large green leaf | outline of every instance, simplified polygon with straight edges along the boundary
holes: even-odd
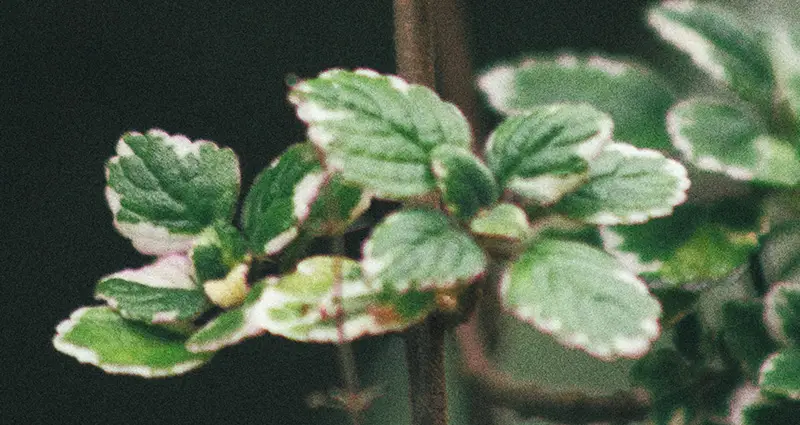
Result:
[[[661,80],[640,65],[596,56],[581,58],[565,54],[553,60],[541,58],[526,59],[517,64],[495,66],[479,78],[478,84],[493,108],[505,114],[518,114],[536,106],[558,102],[586,102],[611,115],[615,124],[615,136],[620,140],[632,143],[638,147],[666,150],[672,150],[665,128],[664,118],[674,99]]]
[[[493,171],[501,186],[542,204],[551,204],[586,181],[590,161],[597,156],[611,139],[613,123],[609,116],[585,104],[553,104],[534,107],[519,115],[508,118],[499,125],[491,135],[486,145],[486,157],[489,168]]]
[[[363,247],[363,265],[366,278],[375,284],[388,285],[401,292],[411,289],[425,290],[447,288],[471,281],[478,277],[487,268],[485,255],[478,245],[465,233],[449,221],[445,215],[437,211],[421,209],[411,209],[397,212],[386,217],[384,221],[377,226]]]
[[[515,315],[531,323],[544,332],[550,333],[563,345],[582,349],[597,357],[611,359],[619,356],[636,358],[646,353],[659,331],[658,319],[661,311],[659,304],[649,293],[646,284],[623,267],[610,255],[582,243],[549,239],[541,239],[534,242],[507,271],[501,283],[502,304]]]
[[[736,180],[755,181],[777,185],[794,185],[800,182],[800,161],[794,148],[790,143],[777,139],[766,134],[767,128],[750,114],[738,107],[712,100],[692,99],[678,104],[671,109],[667,117],[668,128],[674,144],[682,153],[685,158],[700,169],[723,173]]]
[[[672,214],[674,206],[683,203],[686,199],[686,192],[690,184],[685,168],[676,161],[666,158],[656,151],[645,149],[638,149],[634,146],[622,143],[613,143],[606,146],[602,153],[590,163],[588,181],[574,192],[568,194],[556,205],[556,209],[571,217],[590,223],[608,225],[641,223],[653,218]]]
[[[480,209],[488,207],[495,203],[500,195],[495,179],[490,170],[476,157],[469,150],[449,145],[443,145],[435,149],[432,153],[432,169],[446,208],[453,215],[465,219],[473,217]]]
[[[760,371],[759,384],[761,391],[767,394],[790,398],[791,399],[800,400],[800,348],[792,348],[783,350],[768,357],[764,363]]]
[[[762,43],[762,36],[745,21],[722,7],[711,4],[699,4],[692,1],[680,1],[670,0],[650,9],[648,16],[649,23],[662,37],[690,56],[695,64],[716,80],[723,82],[745,99],[766,106],[770,105],[773,83],[772,70],[768,55]]]
[[[601,229],[605,249],[613,254],[631,270],[649,279],[659,279],[665,283],[676,284],[717,280],[729,275],[734,269],[744,263],[756,247],[757,214],[748,212],[750,208],[737,203],[731,204],[725,203],[709,207],[690,205],[683,205],[676,208],[671,216],[651,220],[643,224],[606,227]]]
[[[763,306],[760,302],[752,301],[729,301],[723,305],[722,312],[723,317],[722,324],[723,338],[731,355],[739,361],[744,370],[748,372],[751,377],[757,376],[759,369],[766,357],[778,348],[770,337],[762,320],[763,312]]]
[[[763,276],[767,283],[790,282],[800,284],[800,221],[792,220],[776,226],[767,234],[761,238],[760,264]]]
[[[788,282],[781,282],[770,289],[765,298],[765,311],[764,318],[767,325],[772,336],[785,343],[800,347],[800,283]]]
[[[325,153],[327,167],[342,171],[345,179],[360,184],[380,197],[398,199],[425,194],[435,189],[434,178],[430,168],[430,152],[438,146],[449,145],[470,148],[471,134],[466,119],[454,105],[444,102],[431,90],[422,86],[410,84],[397,77],[381,75],[371,70],[361,69],[353,72],[340,69],[333,69],[322,73],[318,78],[302,81],[292,86],[289,99],[297,108],[297,116],[309,126],[308,137]]]
[[[96,298],[106,301],[109,306],[125,318],[155,324],[164,324],[188,321],[194,319],[211,307],[202,289],[195,283],[191,259],[180,255],[170,255],[159,259],[151,265],[136,269],[129,269],[104,277],[98,282],[95,293]]]
[[[298,236],[300,223],[308,217],[311,205],[318,196],[321,187],[325,179],[325,174],[316,158],[313,145],[305,143],[291,146],[266,169],[259,174],[249,191],[243,203],[241,218],[242,228],[252,250],[257,254],[276,254]]]
[[[149,378],[180,375],[200,366],[210,359],[210,355],[205,353],[198,354],[187,351],[184,345],[185,337],[159,328],[125,320],[108,307],[84,307],[73,312],[70,318],[60,323],[56,328],[57,332],[53,342],[56,349],[75,358],[82,363],[92,364],[109,373],[135,375]]]
[[[424,319],[436,307],[434,294],[412,291],[400,294],[391,287],[365,282],[358,263],[345,257],[318,256],[309,258],[299,263],[295,272],[284,276],[273,284],[267,285],[258,302],[252,307],[258,316],[258,324],[268,332],[298,341],[329,343],[341,343],[369,335],[377,335],[402,330]]]
[[[117,156],[112,157],[106,164],[106,197],[114,218],[114,226],[124,236],[130,239],[137,250],[145,254],[159,255],[174,252],[187,252],[197,235],[217,220],[228,221],[232,218],[239,190],[240,177],[238,161],[231,149],[219,149],[214,143],[207,141],[192,141],[181,135],[171,136],[160,130],[150,130],[145,135],[134,132],[123,135],[116,148]]]

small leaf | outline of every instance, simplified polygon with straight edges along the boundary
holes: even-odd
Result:
[[[371,201],[371,195],[353,184],[345,182],[343,177],[339,174],[329,174],[326,179],[317,198],[311,206],[307,220],[301,228],[313,236],[336,236],[344,234],[348,227],[369,208]]]
[[[761,400],[745,407],[742,412],[741,416],[743,420],[742,425],[789,425],[797,422],[797,418],[800,417],[800,402],[794,401],[773,401]]]
[[[327,167],[341,171],[346,180],[357,183],[382,198],[399,199],[427,194],[436,188],[430,166],[430,152],[439,145],[450,145],[468,148],[471,140],[471,133],[465,118],[455,106],[440,99],[426,87],[410,84],[395,76],[385,76],[370,70],[362,69],[352,72],[339,69],[333,69],[320,74],[318,78],[302,81],[292,86],[289,99],[297,108],[297,116],[309,126],[308,138],[325,152]]]
[[[150,130],[145,134],[127,133],[120,139],[116,149],[117,155],[111,158],[106,165],[106,197],[114,218],[114,226],[124,236],[130,239],[137,250],[145,254],[158,255],[188,251],[197,235],[217,220],[228,221],[232,218],[239,190],[240,181],[238,160],[230,149],[219,149],[214,143],[207,141],[191,141],[182,135],[171,136],[160,130]]]
[[[253,306],[258,315],[259,325],[271,333],[299,341],[327,343],[338,343],[350,341],[368,335],[379,335],[404,329],[424,319],[436,307],[434,294],[410,291],[405,294],[399,294],[388,286],[384,287],[367,284],[363,278],[358,263],[345,257],[318,256],[309,258],[299,263],[295,272],[282,277],[276,282],[267,286],[257,304]],[[343,324],[339,328],[337,317],[340,313]]]
[[[643,387],[652,395],[652,409],[650,415],[656,424],[662,424],[667,425],[675,412],[682,407],[691,404],[692,395],[691,386],[693,375],[688,363],[675,351],[670,349],[658,349],[651,352],[636,362],[629,372],[632,383]]]
[[[639,149],[625,143],[613,143],[606,146],[603,152],[590,163],[588,181],[574,192],[568,194],[556,205],[556,209],[572,218],[579,219],[589,223],[609,225],[643,223],[651,218],[671,215],[674,206],[683,203],[686,199],[686,192],[690,184],[685,168],[676,161],[666,158],[661,154],[653,150]]]
[[[137,269],[128,269],[102,278],[97,285],[95,293],[96,298],[105,301],[124,318],[155,324],[163,324],[190,321],[211,307],[204,293],[196,284],[193,279],[192,263],[186,256],[172,255],[160,258],[154,264]]]
[[[722,313],[723,317],[722,326],[723,338],[731,354],[740,361],[743,369],[753,376],[757,376],[759,369],[767,356],[776,350],[776,345],[770,337],[762,321],[763,306],[760,302],[752,301],[729,301],[723,305]]]
[[[501,186],[542,204],[552,204],[584,183],[588,172],[589,162],[601,152],[605,144],[610,142],[613,124],[610,117],[588,105],[578,104],[554,104],[532,108],[521,115],[508,118],[499,125],[491,135],[487,144],[486,157],[489,168],[493,171]]]
[[[518,64],[497,66],[491,69],[479,78],[478,84],[493,108],[505,114],[517,114],[538,106],[558,102],[586,102],[611,115],[615,124],[615,134],[618,139],[629,142],[638,147],[665,150],[672,150],[663,120],[667,110],[675,99],[661,80],[640,65],[596,56],[581,58],[565,54],[553,60],[536,58],[526,59]]]
[[[224,278],[231,269],[244,262],[248,262],[246,243],[238,229],[227,223],[216,223],[215,225],[206,229],[195,242],[190,253],[197,281],[200,285],[208,280]]]
[[[648,22],[662,37],[690,56],[696,65],[716,80],[724,83],[745,99],[766,106],[770,105],[773,83],[772,70],[768,55],[762,44],[761,35],[751,28],[745,21],[722,7],[710,4],[700,4],[690,1],[677,1],[671,0],[649,10]]]
[[[786,222],[773,228],[770,232],[761,238],[761,247],[760,258],[761,270],[767,283],[790,282],[800,284],[800,221],[795,220]]]
[[[793,185],[800,182],[800,163],[793,145],[767,135],[765,127],[746,112],[736,107],[715,101],[693,99],[679,103],[671,109],[667,117],[668,128],[674,144],[682,153],[685,158],[700,169],[723,173],[736,180],[754,181],[776,185]]]
[[[466,234],[449,222],[448,218],[439,211],[416,209],[397,212],[386,217],[383,222],[376,226],[370,238],[363,246],[363,265],[366,278],[374,284],[389,285],[401,292],[411,289],[426,290],[448,288],[476,279],[486,269],[486,258],[479,246]]]
[[[658,319],[660,314],[660,305],[648,292],[646,285],[616,262],[610,255],[582,243],[542,239],[532,244],[508,270],[501,283],[501,295],[504,306],[517,316],[531,323],[544,332],[551,333],[562,345],[579,348],[598,358],[611,359],[619,356],[635,358],[642,356],[659,333]]]
[[[676,287],[663,288],[654,288],[652,291],[661,304],[663,310],[661,319],[662,325],[665,330],[671,328],[681,320],[693,311],[699,296],[697,292],[690,291]]]
[[[241,218],[243,231],[254,253],[272,255],[279,252],[298,235],[298,225],[308,217],[311,205],[317,197],[324,179],[324,173],[315,155],[313,146],[309,144],[297,144],[290,147],[269,167],[258,175],[244,201]]]
[[[239,306],[244,300],[249,290],[247,283],[247,278],[249,270],[249,265],[245,264],[240,264],[231,269],[229,273],[224,278],[209,280],[203,284],[203,288],[206,295],[214,304],[224,309],[228,309]]]
[[[245,339],[265,333],[265,330],[261,327],[260,310],[254,308],[262,295],[266,286],[270,284],[266,279],[253,285],[240,307],[225,311],[210,321],[203,327],[192,335],[186,343],[187,349],[193,352],[213,352],[227,346],[235,345]],[[274,277],[272,282],[278,280]]]
[[[531,234],[532,230],[526,214],[521,208],[513,204],[505,203],[501,203],[494,207],[480,212],[470,223],[470,230],[474,233],[481,235],[504,238],[515,240],[523,240]]]
[[[765,305],[764,317],[764,321],[773,337],[784,343],[796,346],[800,346],[800,283],[782,282],[773,286],[767,294],[764,301]]]
[[[794,116],[795,124],[800,124],[800,32],[797,27],[791,29],[779,26],[772,33],[770,41],[770,51],[776,82],[776,90],[777,100],[786,102]]]
[[[490,206],[496,202],[500,194],[494,177],[489,169],[467,149],[449,145],[444,145],[438,147],[431,152],[432,168],[438,188],[441,192],[446,207],[450,213],[460,218],[466,219],[472,217],[481,209]]]
[[[649,279],[659,279],[665,283],[676,285],[685,283],[717,280],[729,275],[735,268],[744,263],[757,246],[755,231],[757,227],[755,214],[750,218],[747,206],[731,206],[724,203],[716,206],[704,207],[692,205],[683,205],[676,208],[671,216],[651,220],[643,224],[606,227],[601,229],[605,249],[616,257],[631,270]]]
[[[150,378],[180,375],[200,366],[210,359],[210,355],[191,353],[184,348],[185,337],[156,327],[152,327],[139,323],[127,321],[107,307],[84,307],[77,310],[66,320],[60,323],[56,328],[57,332],[53,342],[56,349],[75,358],[82,363],[88,363],[99,367],[108,373],[134,375]]]
[[[800,349],[795,348],[783,350],[769,356],[760,369],[759,385],[762,392],[771,395],[775,395],[796,400],[800,400]]]

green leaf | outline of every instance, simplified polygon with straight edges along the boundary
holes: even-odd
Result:
[[[430,167],[430,152],[438,146],[449,145],[470,148],[471,132],[465,118],[455,106],[439,99],[433,91],[422,86],[410,84],[397,77],[381,75],[371,70],[361,69],[353,72],[340,69],[331,69],[310,80],[302,81],[292,86],[289,99],[297,108],[297,116],[309,126],[308,138],[325,152],[327,167],[341,171],[345,179],[359,184],[381,198],[402,199],[431,192],[436,186]]]
[[[676,285],[685,283],[717,280],[729,275],[735,268],[744,263],[757,246],[755,231],[757,227],[755,216],[740,217],[736,215],[749,215],[746,207],[737,202],[734,206],[724,203],[715,206],[707,207],[684,205],[677,207],[671,216],[652,220],[640,225],[625,225],[602,228],[601,232],[604,242],[604,248],[615,256],[631,270],[649,279],[659,279],[665,283]]]
[[[776,345],[768,333],[762,321],[763,307],[761,303],[756,301],[729,301],[723,305],[722,313],[723,317],[722,326],[723,338],[730,352],[741,364],[744,370],[748,372],[750,376],[757,376],[759,369],[767,356],[776,350]]]
[[[588,105],[578,104],[554,104],[532,108],[521,115],[508,118],[496,128],[489,138],[486,149],[486,157],[489,168],[493,171],[501,186],[544,205],[555,203],[565,194],[572,191],[585,182],[588,172],[589,162],[597,156],[611,139],[613,123],[610,117]]]
[[[195,242],[190,253],[197,282],[201,284],[209,280],[224,278],[235,266],[247,261],[247,251],[246,242],[237,228],[227,223],[216,223],[215,225],[206,229]]]
[[[761,238],[761,247],[760,258],[761,270],[767,283],[788,282],[800,284],[800,221],[795,220],[786,222],[773,228],[770,232]]]
[[[661,304],[663,310],[662,315],[661,322],[664,328],[668,330],[693,311],[699,296],[697,292],[690,291],[676,287],[663,287],[661,288],[653,288],[652,291]]]
[[[309,215],[301,229],[313,236],[336,236],[344,234],[348,227],[365,211],[369,208],[371,201],[371,196],[357,186],[346,182],[340,174],[328,174],[319,194],[311,206]]]
[[[108,307],[84,307],[73,312],[70,318],[60,323],[56,329],[57,333],[53,341],[55,349],[75,358],[82,363],[87,363],[97,366],[109,373],[135,375],[151,378],[179,375],[201,366],[211,358],[210,354],[197,354],[187,351],[184,346],[185,337],[159,328],[125,320]]]
[[[113,215],[115,228],[124,236],[130,239],[137,250],[144,254],[160,255],[175,252],[187,252],[197,235],[217,220],[228,221],[232,218],[239,191],[240,178],[238,161],[231,149],[220,149],[213,142],[199,140],[194,142],[181,135],[171,136],[160,130],[150,130],[144,135],[133,132],[124,134],[117,144],[116,153],[106,164],[106,198]]]
[[[660,6],[651,8],[648,15],[648,22],[663,38],[690,56],[696,65],[714,79],[727,85],[746,100],[753,101],[763,106],[770,106],[773,85],[772,70],[768,55],[762,43],[762,36],[748,25],[745,21],[722,7],[709,4],[700,4],[690,1],[673,1],[664,1]]]
[[[251,248],[255,254],[276,254],[297,237],[299,230],[298,225],[307,219],[312,204],[318,196],[326,176],[315,155],[313,146],[309,144],[297,144],[290,147],[266,169],[258,175],[244,201],[241,217],[242,228]]]
[[[492,173],[484,164],[467,149],[449,145],[444,145],[438,147],[431,152],[432,164],[432,170],[436,179],[437,186],[441,192],[445,206],[450,213],[464,220],[473,217],[479,210],[493,205],[500,196],[499,189]]]
[[[345,257],[318,256],[309,258],[299,263],[295,272],[282,277],[275,283],[267,286],[257,304],[253,306],[259,316],[259,325],[271,333],[299,341],[327,343],[341,343],[369,335],[377,335],[402,330],[423,319],[436,308],[434,294],[415,291],[400,294],[390,287],[367,283],[363,277],[358,263]],[[340,313],[342,322],[340,328],[337,317]]]
[[[193,280],[192,262],[186,256],[170,255],[159,259],[151,265],[136,269],[128,269],[102,278],[97,285],[95,293],[96,298],[104,301],[124,318],[154,324],[168,324],[192,320],[211,307],[203,291]]]
[[[771,401],[763,400],[751,404],[745,407],[741,414],[743,421],[734,423],[741,423],[745,425],[766,425],[791,424],[796,423],[798,417],[800,417],[800,402],[794,401]]]
[[[765,305],[765,312],[764,316],[765,322],[769,329],[771,335],[780,341],[796,346],[800,346],[800,283],[786,282],[782,282],[773,286],[767,294],[764,301]]]
[[[213,352],[227,346],[235,345],[245,339],[265,333],[264,329],[260,326],[262,312],[254,307],[263,295],[265,287],[276,282],[277,278],[270,280],[264,280],[253,285],[241,306],[223,312],[192,335],[186,342],[187,349],[193,352]]]
[[[652,407],[650,415],[656,424],[667,425],[675,412],[680,408],[691,403],[692,395],[690,384],[693,378],[693,373],[688,364],[676,351],[669,349],[659,349],[650,352],[635,363],[630,372],[631,381],[635,384],[644,387],[652,396]]]
[[[771,32],[770,51],[776,82],[776,92],[777,100],[785,102],[794,115],[795,125],[800,124],[800,29],[779,26]]]
[[[391,286],[401,292],[411,289],[426,290],[448,288],[474,280],[484,272],[487,263],[485,255],[478,245],[465,233],[451,223],[445,215],[437,211],[420,209],[398,211],[388,216],[375,227],[372,234],[363,247],[363,261],[364,273],[369,281]]]
[[[660,304],[648,293],[647,286],[610,256],[602,251],[581,243],[566,241],[540,239],[533,243],[507,271],[501,283],[501,295],[504,306],[518,317],[551,334],[564,346],[579,348],[598,358],[611,359],[619,356],[635,358],[642,356],[659,333],[658,319],[660,315]]]
[[[690,184],[685,168],[676,161],[666,158],[661,154],[653,150],[641,149],[622,143],[613,143],[606,146],[602,153],[590,163],[588,181],[574,192],[568,194],[556,205],[556,209],[570,217],[590,223],[607,225],[643,223],[651,218],[671,215],[674,206],[683,203],[686,199],[686,192]]]
[[[495,66],[479,78],[478,84],[492,107],[505,114],[517,114],[540,105],[559,102],[588,103],[611,115],[615,124],[615,137],[640,147],[667,151],[672,149],[665,129],[664,118],[674,99],[661,80],[640,65],[596,56],[581,58],[564,54],[553,60],[538,58],[525,59],[519,64]]]
[[[723,173],[734,179],[759,182],[776,185],[793,185],[800,182],[800,162],[793,146],[789,143],[767,135],[765,127],[747,112],[737,107],[716,101],[697,99],[680,102],[671,109],[667,117],[668,129],[672,137],[674,145],[680,150],[685,158],[700,169]]]
[[[800,400],[800,349],[796,348],[783,350],[768,357],[761,368],[760,372],[759,383],[762,392],[771,395],[790,398],[796,400]]]
[[[521,208],[516,205],[507,203],[502,203],[488,209],[482,211],[470,222],[470,229],[473,233],[485,236],[497,237],[515,240],[522,240],[531,235],[532,230],[526,214]]]

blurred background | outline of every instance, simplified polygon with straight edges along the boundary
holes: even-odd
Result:
[[[92,304],[93,283],[105,274],[148,262],[113,230],[103,195],[103,165],[123,131],[154,128],[212,140],[239,153],[245,189],[256,174],[288,145],[303,140],[305,132],[286,100],[286,76],[310,77],[329,67],[368,67],[383,72],[394,72],[391,0],[263,1],[9,1],[0,6],[1,142],[3,217],[3,360],[2,422],[9,424],[346,424],[340,411],[307,409],[305,396],[339,384],[332,346],[299,344],[269,336],[220,352],[209,366],[183,377],[151,381],[130,377],[111,376],[55,351],[50,342],[56,324],[81,305]],[[645,0],[465,0],[475,68],[481,71],[497,61],[518,59],[526,53],[601,53],[632,58],[660,70],[687,70],[687,60],[658,41],[644,23]],[[577,352],[566,352],[528,328],[506,319],[496,357],[504,369],[560,389],[581,385],[596,393],[626,387],[627,362],[603,364]],[[368,414],[370,424],[408,424],[402,344],[398,337],[385,337],[356,344],[364,385],[379,385],[385,394]],[[453,425],[466,424],[470,415],[469,387],[453,378]],[[798,15],[797,2],[738,2],[744,12],[758,12],[760,3],[777,4],[777,9]],[[680,84],[667,72],[666,77],[678,93],[689,90],[685,73]],[[501,411],[498,423],[529,424]]]

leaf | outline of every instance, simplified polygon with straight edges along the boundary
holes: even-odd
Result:
[[[425,290],[449,288],[475,279],[484,272],[487,262],[485,255],[476,243],[466,234],[449,222],[446,216],[437,211],[420,209],[409,209],[391,214],[375,227],[372,234],[363,247],[363,257],[362,264],[366,279],[374,284],[388,285],[401,292],[411,289]]]
[[[692,395],[691,384],[693,373],[688,364],[677,352],[671,349],[659,349],[650,352],[635,363],[630,372],[631,381],[636,385],[642,386],[650,393],[653,400],[650,415],[656,424],[662,424],[667,425],[675,412],[682,407],[691,404]]]
[[[765,308],[764,315],[764,321],[771,335],[779,341],[795,346],[800,346],[800,283],[782,282],[773,286],[767,294],[764,301]]]
[[[800,221],[795,220],[786,222],[773,228],[768,234],[762,236],[760,258],[761,270],[767,283],[785,282],[800,283]]]
[[[698,293],[690,291],[677,287],[671,287],[653,288],[652,291],[662,306],[662,314],[661,323],[665,330],[671,328],[694,310],[694,307],[698,300]]]
[[[775,79],[777,101],[785,101],[794,116],[795,125],[800,124],[800,33],[797,28],[787,28],[779,26],[772,31],[769,47],[769,51],[772,61]]]
[[[432,164],[432,170],[436,179],[437,186],[441,192],[444,203],[448,211],[459,218],[466,219],[473,217],[480,209],[488,207],[494,204],[500,196],[496,181],[490,170],[476,157],[466,149],[449,145],[443,145],[438,147],[431,152]]]
[[[254,253],[272,255],[279,252],[298,236],[299,230],[298,225],[307,219],[312,204],[318,196],[325,178],[324,173],[315,155],[313,146],[309,144],[297,144],[290,147],[266,169],[257,176],[244,201],[242,209],[241,220],[243,231]]]
[[[328,174],[319,194],[310,209],[308,217],[301,228],[313,236],[336,236],[344,234],[348,227],[370,207],[371,197],[368,192],[363,191],[355,185],[345,182],[343,177],[339,174]]]
[[[712,78],[725,84],[745,99],[763,106],[770,106],[773,85],[772,70],[768,55],[762,43],[761,35],[753,29],[742,19],[722,7],[709,4],[700,4],[690,1],[677,1],[671,0],[650,9],[648,16],[648,22],[664,39],[690,56],[694,63]]]
[[[653,150],[641,149],[622,143],[613,143],[606,146],[602,153],[590,163],[588,181],[574,192],[568,194],[556,205],[556,209],[570,217],[590,223],[607,225],[643,223],[651,218],[670,215],[676,205],[683,203],[686,199],[686,192],[690,184],[685,168],[676,161],[666,158],[661,154]]]
[[[790,424],[795,423],[800,415],[800,402],[794,401],[783,401],[777,402],[773,401],[761,400],[745,407],[742,413],[743,425],[765,425]]]
[[[116,148],[117,156],[112,157],[106,164],[106,198],[113,215],[115,228],[124,236],[130,239],[137,250],[143,254],[160,255],[188,251],[197,235],[217,220],[228,221],[232,218],[239,191],[240,178],[238,161],[231,149],[220,149],[212,142],[200,140],[193,142],[181,135],[171,136],[160,130],[150,130],[144,135],[134,132],[123,135]]]
[[[513,204],[506,203],[502,203],[488,209],[482,211],[470,222],[470,230],[474,233],[481,235],[516,240],[523,240],[531,234],[532,230],[526,214],[521,208]]]
[[[520,318],[532,324],[542,331],[553,335],[563,346],[579,348],[598,358],[611,359],[619,356],[637,358],[645,354],[659,332],[660,305],[648,292],[647,286],[619,264],[613,257],[597,249],[578,242],[541,239],[533,243],[507,271],[501,282],[501,297],[504,307]]]
[[[589,162],[601,152],[605,144],[610,142],[613,124],[610,117],[588,105],[578,104],[554,104],[532,108],[521,115],[508,118],[499,125],[490,136],[486,149],[486,161],[498,180],[500,186],[545,205],[554,203],[564,195],[584,183],[588,172]]]
[[[340,69],[331,69],[310,80],[302,81],[292,86],[288,100],[296,106],[298,117],[309,126],[307,137],[325,152],[327,167],[341,171],[346,180],[359,184],[381,198],[400,199],[427,194],[436,188],[430,168],[430,152],[438,146],[447,145],[469,148],[472,134],[465,118],[455,106],[440,99],[428,88],[408,83],[398,77],[381,75],[372,70],[360,69],[353,72]]]
[[[257,304],[253,306],[259,316],[259,325],[271,333],[298,341],[326,343],[340,343],[354,340],[367,335],[377,335],[402,330],[422,320],[436,308],[434,294],[415,291],[400,294],[390,287],[368,284],[362,276],[359,264],[345,257],[316,256],[300,261],[295,272],[282,277],[275,283],[267,286]],[[341,313],[342,327],[338,326],[337,317]]]
[[[108,373],[134,375],[150,378],[180,375],[200,366],[209,360],[211,356],[207,354],[196,354],[187,351],[184,346],[185,337],[159,328],[125,320],[108,307],[84,307],[73,312],[70,318],[60,323],[56,329],[57,333],[53,341],[55,349],[75,358],[82,363],[88,363],[99,367]]]
[[[800,400],[800,349],[796,348],[792,348],[777,352],[769,356],[760,369],[759,386],[764,393],[796,400]]]
[[[197,282],[201,284],[209,280],[223,278],[235,267],[241,263],[248,261],[246,242],[237,228],[227,223],[216,223],[215,225],[206,229],[195,241],[190,254]]]
[[[154,264],[137,269],[128,269],[102,278],[97,285],[94,297],[104,301],[124,318],[154,324],[168,324],[193,320],[211,307],[202,289],[195,284],[193,277],[192,262],[186,257],[177,254],[159,258]]]
[[[615,137],[639,147],[670,151],[672,147],[665,130],[664,119],[667,110],[674,102],[673,96],[660,79],[640,65],[596,56],[585,58],[564,54],[553,60],[542,58],[528,58],[517,64],[496,66],[478,78],[478,85],[493,108],[505,114],[517,114],[540,105],[559,102],[586,102],[611,115],[615,125]]]
[[[758,301],[729,301],[723,305],[722,312],[723,316],[722,325],[723,338],[730,352],[741,364],[743,368],[751,376],[757,376],[759,369],[767,356],[777,349],[776,345],[769,335],[762,321],[763,305]]]
[[[213,352],[225,347],[237,344],[245,339],[266,333],[260,324],[262,321],[259,315],[263,313],[254,307],[260,299],[267,285],[275,282],[277,277],[270,280],[263,280],[253,285],[243,302],[241,306],[223,312],[209,322],[190,337],[186,343],[187,350],[194,352]]]
[[[651,220],[643,224],[607,227],[600,229],[605,249],[619,259],[626,267],[648,279],[659,279],[665,283],[674,285],[717,280],[728,276],[735,268],[744,263],[756,247],[757,209],[751,213],[748,206],[736,201],[735,205],[726,203],[710,206],[682,205],[676,208],[671,216]]]
[[[736,180],[753,181],[776,185],[793,185],[800,182],[800,162],[793,146],[785,141],[774,138],[766,134],[766,129],[746,112],[736,107],[715,101],[693,99],[682,102],[672,108],[667,117],[668,128],[674,144],[681,152],[685,158],[700,169],[722,173]]]

